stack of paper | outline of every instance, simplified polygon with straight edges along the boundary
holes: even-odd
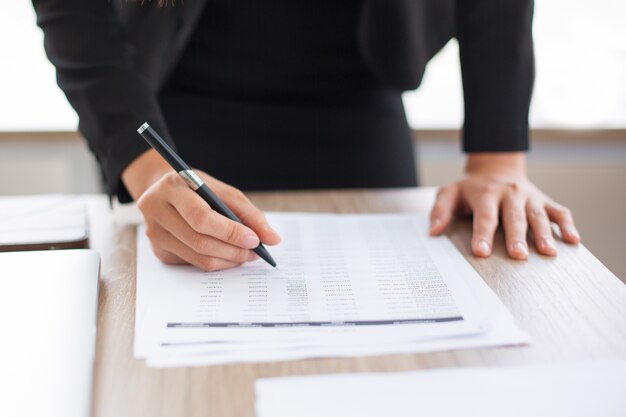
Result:
[[[83,197],[70,195],[34,195],[30,196],[22,196],[0,197],[0,251],[39,250],[61,248],[86,248],[88,244],[88,226],[86,205]]]
[[[490,417],[621,417],[626,416],[626,397],[623,392],[626,385],[626,361],[616,362],[575,364],[541,365],[522,367],[484,368],[460,368],[397,373],[326,375],[264,379],[256,381],[256,417],[377,417],[381,416],[408,417],[418,416],[439,417],[473,416]]]
[[[151,366],[183,366],[294,359],[311,357],[374,355],[526,343],[529,339],[515,325],[507,310],[446,237],[431,238],[427,236],[427,219],[423,216],[408,214],[339,215],[331,214],[269,213],[269,221],[283,237],[283,244],[269,249],[279,265],[277,270],[260,260],[230,270],[207,273],[190,266],[166,266],[155,257],[141,227],[138,234],[137,306],[136,317],[135,356],[145,358]]]

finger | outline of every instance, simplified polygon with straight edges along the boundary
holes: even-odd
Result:
[[[218,213],[210,208],[208,204],[198,195],[189,189],[185,189],[172,195],[168,201],[191,227],[197,232],[206,235],[212,236],[220,240],[242,248],[253,249],[257,247],[260,242],[259,238],[253,230]]]
[[[435,203],[430,214],[430,234],[434,236],[442,233],[450,223],[452,220],[454,212],[458,203],[459,195],[459,186],[455,184],[450,186],[444,187],[439,190]]]
[[[492,194],[482,196],[474,202],[469,203],[473,213],[473,225],[472,250],[475,255],[485,257],[491,255],[493,244],[493,238],[498,225],[498,216],[499,196]]]
[[[505,195],[502,201],[502,208],[501,212],[502,220],[505,236],[507,251],[511,258],[522,260],[528,259],[529,252],[526,238],[528,226],[525,209],[525,203],[522,198],[516,195]]]
[[[547,214],[551,220],[555,222],[560,228],[562,237],[565,242],[575,244],[580,242],[580,235],[574,224],[573,218],[571,212],[568,208],[554,202],[550,202],[545,206]]]
[[[249,227],[256,232],[262,242],[270,245],[274,245],[280,243],[281,239],[280,235],[270,226],[263,212],[256,207],[241,191],[230,186],[225,193],[224,201],[245,225]]]
[[[186,262],[206,271],[214,271],[226,269],[238,266],[242,263],[227,260],[216,257],[201,255],[194,251],[182,242],[177,239],[167,231],[156,224],[146,229],[146,234],[152,239],[158,242],[158,247],[155,251],[160,253],[156,255],[170,254],[175,256]],[[165,255],[166,257],[171,255]]]
[[[171,253],[155,247],[153,245],[153,251],[159,260],[166,264],[173,265],[185,265],[189,263],[179,257]]]
[[[542,204],[529,201],[526,206],[526,213],[529,225],[533,234],[536,247],[541,254],[551,256],[558,254],[550,225],[550,221],[546,212],[545,208]]]
[[[189,226],[174,208],[168,204],[161,211],[161,215],[159,219],[159,224],[150,228],[150,239],[155,242],[168,237],[161,232],[161,228],[176,238],[200,255],[216,257],[238,263],[243,263],[255,259],[255,254],[248,249],[244,249],[227,243],[210,236],[199,233]]]

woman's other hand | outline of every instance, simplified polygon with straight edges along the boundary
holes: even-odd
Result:
[[[466,175],[460,180],[440,189],[430,216],[431,223],[430,230],[431,235],[440,235],[450,223],[455,215],[473,215],[473,232],[471,245],[473,253],[478,256],[487,257],[492,253],[494,235],[501,219],[504,231],[507,251],[511,258],[523,260],[528,258],[527,232],[530,227],[538,252],[544,255],[554,256],[557,252],[550,222],[555,222],[559,226],[563,240],[568,243],[577,244],[580,238],[569,209],[553,201],[528,180],[526,172],[525,154],[520,152],[510,153],[475,153],[469,155],[466,167]]]

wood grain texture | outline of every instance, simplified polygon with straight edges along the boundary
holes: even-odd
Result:
[[[626,287],[590,253],[582,246],[558,245],[559,255],[555,258],[542,257],[534,252],[527,263],[506,258],[502,235],[497,236],[494,255],[487,259],[474,258],[469,251],[470,223],[462,221],[455,223],[448,233],[452,241],[509,309],[521,327],[531,335],[532,343],[526,346],[474,349],[423,354],[394,355],[343,359],[315,359],[284,362],[167,369],[148,368],[143,360],[132,358],[135,303],[135,227],[131,225],[115,225],[105,197],[95,195],[91,200],[92,246],[103,254],[99,302],[97,349],[94,380],[93,415],[97,417],[142,417],[189,416],[250,417],[254,415],[253,381],[260,377],[323,373],[412,370],[423,368],[480,365],[490,366],[565,361],[590,361],[620,358],[626,359]],[[389,191],[350,191],[263,193],[250,195],[254,202],[264,210],[287,211],[369,212],[428,212],[434,196],[433,188]]]

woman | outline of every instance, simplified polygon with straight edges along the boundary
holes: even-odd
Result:
[[[403,187],[416,185],[413,153],[400,93],[418,86],[427,61],[453,36],[459,40],[465,99],[464,150],[468,153],[465,177],[441,189],[431,214],[431,234],[442,234],[456,213],[474,214],[472,249],[477,256],[490,256],[495,231],[501,215],[509,255],[517,260],[528,258],[527,228],[532,230],[539,253],[556,255],[550,220],[559,224],[564,240],[573,244],[580,240],[569,211],[551,200],[527,180],[524,151],[528,148],[528,110],[533,81],[532,1],[376,0],[267,0],[202,0],[161,8],[151,4],[73,0],[33,0],[49,57],[56,67],[58,82],[81,118],[79,127],[101,164],[110,193],[124,202],[134,198],[144,216],[156,256],[166,263],[190,263],[209,271],[235,266],[255,257],[250,250],[260,243],[275,244],[281,239],[240,190],[369,187]],[[191,164],[202,172],[204,179],[247,225],[239,225],[211,211],[134,132],[146,120]]]

